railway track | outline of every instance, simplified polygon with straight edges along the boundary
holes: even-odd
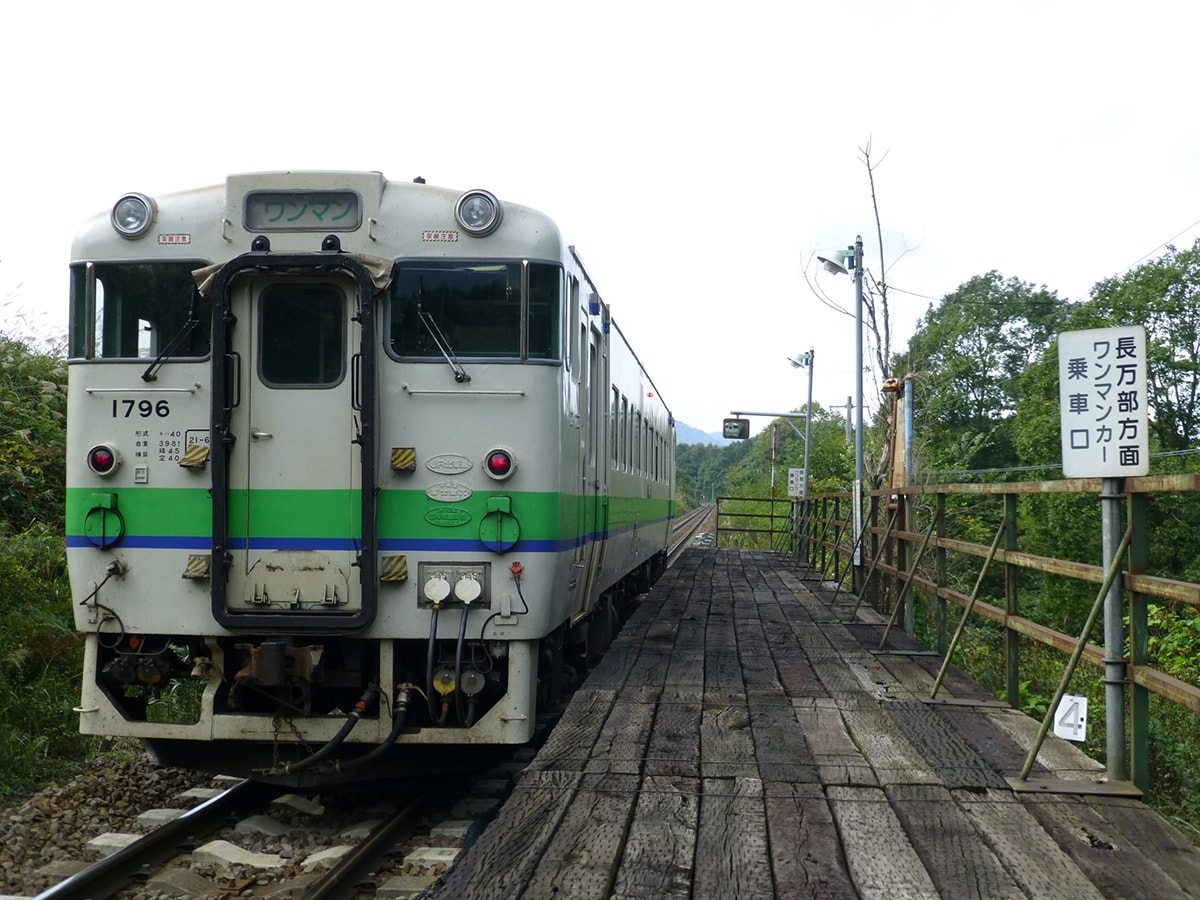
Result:
[[[667,559],[668,566],[674,563],[678,557],[713,514],[715,510],[715,504],[705,504],[683,515],[673,526],[668,548]]]
[[[432,885],[460,853],[465,836],[481,830],[510,787],[512,774],[521,764],[512,761],[473,781],[444,778],[437,782],[381,783],[302,797],[287,794],[288,787],[244,780],[36,896],[40,900],[83,900],[136,896],[169,897],[284,896],[298,900],[369,897],[379,888],[397,878],[415,894]]]

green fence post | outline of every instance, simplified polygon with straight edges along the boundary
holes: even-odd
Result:
[[[937,631],[937,650],[940,656],[946,656],[947,626],[947,601],[941,594],[941,589],[947,585],[946,570],[947,553],[940,542],[945,536],[946,494],[939,492],[935,495],[937,524],[936,536],[939,542],[935,555],[935,568]]]
[[[1005,627],[1007,697],[1009,705],[1016,709],[1020,708],[1019,651],[1019,634],[1013,627]],[[1006,560],[1004,573],[1006,609],[1007,616],[1017,616],[1019,612],[1019,567]],[[1014,494],[1004,494],[1006,527],[1005,550],[1014,552],[1018,549],[1017,512],[1018,495]]]
[[[1149,736],[1150,724],[1149,689],[1134,682],[1131,687],[1130,768],[1131,781],[1144,793],[1149,792],[1150,782],[1149,761]],[[1127,491],[1128,517],[1132,533],[1129,555],[1129,574],[1142,574],[1147,572],[1149,555],[1147,514],[1149,497],[1145,494]],[[1149,664],[1148,603],[1145,595],[1129,590],[1129,634],[1130,662],[1133,669]]]

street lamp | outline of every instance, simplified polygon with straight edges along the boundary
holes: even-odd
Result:
[[[863,536],[862,515],[862,498],[864,473],[863,456],[863,345],[862,337],[863,315],[863,292],[862,237],[857,235],[855,244],[844,251],[835,251],[832,258],[816,257],[825,270],[834,274],[849,274],[847,266],[854,271],[855,285],[855,402],[855,470],[854,493],[855,544],[853,565],[861,566],[861,541]]]
[[[811,433],[813,373],[815,360],[815,350],[811,348],[805,353],[800,353],[787,360],[795,368],[806,368],[808,372],[808,397],[806,411],[806,422],[804,440],[805,444],[804,457],[804,485],[801,498],[806,501],[809,493]]]

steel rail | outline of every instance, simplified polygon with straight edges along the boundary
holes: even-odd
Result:
[[[400,829],[412,822],[428,808],[437,797],[443,793],[440,789],[430,788],[413,799],[406,805],[373,828],[370,833],[320,878],[295,894],[297,900],[351,900],[361,892],[360,885],[377,871],[378,863],[393,850],[392,836]]]
[[[197,838],[219,827],[231,813],[242,808],[262,803],[288,789],[281,786],[251,781],[243,781],[151,832],[138,840],[37,895],[36,900],[98,900],[114,896],[134,879],[152,874],[152,868],[194,845]]]

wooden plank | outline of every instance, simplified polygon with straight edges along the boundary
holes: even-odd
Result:
[[[974,825],[986,843],[1024,892],[1031,898],[1053,898],[1057,900],[1101,900],[1102,895],[1083,872],[1046,832],[1009,791],[986,790],[982,792],[966,791],[952,791],[952,796]]]
[[[671,657],[664,679],[665,685],[673,689],[693,689],[698,691],[703,689],[704,683],[705,660],[702,645],[690,644],[683,644]],[[696,647],[695,652],[688,652],[681,648],[690,646]]]
[[[1021,747],[1008,732],[997,728],[984,708],[938,707],[939,715],[950,724],[970,748],[1001,776],[1017,775],[1022,769],[1028,750]],[[1035,762],[1034,773],[1045,774],[1046,768]],[[1011,711],[1006,708],[994,708],[997,713],[1005,714]]]
[[[919,751],[935,773],[948,788],[991,788],[1002,789],[1007,786],[1003,778],[984,762],[937,711],[920,702],[896,702],[883,705],[883,709],[895,719],[900,730]]]
[[[701,774],[706,778],[724,778],[757,776],[753,743],[751,738],[749,713],[745,705],[725,705],[709,707],[707,695],[702,715],[700,753]]]
[[[1070,743],[1050,733],[1046,737],[1036,758],[1046,771],[1064,779],[1095,780],[1104,776],[1105,770],[1103,765],[1087,756]],[[1035,742],[1040,723],[1016,710],[1001,710],[987,709],[981,713],[1001,732],[1013,739],[1021,749],[1024,759]]]
[[[771,900],[775,895],[771,869],[762,863],[768,858],[768,844],[764,812],[762,782],[756,778],[706,778],[703,782],[694,867],[693,896],[697,898],[730,898]]]
[[[945,693],[952,697],[961,698],[975,698],[980,700],[997,701],[996,695],[988,691],[964,673],[956,666],[951,664],[945,673],[938,696],[941,697]],[[927,672],[935,680],[942,664],[942,657],[934,658],[914,658],[913,662]]]
[[[739,649],[739,657],[743,682],[747,690],[772,690],[777,691],[782,695],[783,688],[778,678],[775,663],[765,646],[757,649]]]
[[[751,721],[751,731],[759,776],[762,780],[795,783],[815,783],[819,781],[812,754],[790,703],[783,694],[748,691],[747,698]]]
[[[851,736],[870,764],[880,784],[938,784],[940,780],[909,740],[899,733],[894,719],[878,707],[864,707],[859,709],[843,710],[842,715]]]
[[[702,709],[702,702],[698,694],[691,697],[680,693],[672,702],[663,701],[659,703],[647,749],[644,770],[646,776],[698,777],[700,773],[700,752]]]
[[[1139,855],[1115,828],[1081,800],[1062,796],[1021,795],[1021,802],[1064,851],[1079,867],[1100,892],[1109,897],[1145,897],[1157,900],[1186,900],[1187,896],[1176,882],[1153,862]]]
[[[588,750],[596,743],[615,702],[615,694],[611,691],[597,691],[586,693],[577,693],[533,761],[529,764],[527,771],[550,771],[557,770],[582,772],[588,760]]]
[[[494,820],[448,875],[439,894],[464,900],[518,900],[529,896],[525,889],[541,856],[570,806],[577,787],[584,778],[579,772],[531,772],[527,770]]]
[[[868,786],[878,786],[878,781],[873,770],[847,731],[840,712],[835,709],[795,709],[794,714],[804,733],[822,784],[829,785],[838,784]]]
[[[832,695],[845,694],[867,694],[880,700],[893,698],[916,699],[911,692],[898,686],[894,680],[867,651],[857,650],[847,652],[840,652],[837,658],[823,660],[815,667],[819,678],[825,683]]]
[[[931,675],[910,656],[890,656],[874,654],[875,658],[891,677],[908,690],[923,697],[927,697],[933,685],[935,676]],[[938,692],[949,696],[950,692],[945,688]]]
[[[637,686],[656,686],[661,687],[665,685],[665,674],[672,657],[671,648],[645,643],[640,646],[638,655],[628,665],[626,683]]]
[[[775,897],[779,900],[798,900],[824,898],[831,900],[857,900],[858,895],[842,860],[842,854],[831,812],[820,786],[811,784],[785,784],[768,782],[764,784],[765,807],[770,848],[770,859],[775,885]]]
[[[840,655],[835,658],[814,660],[814,669],[819,680],[829,695],[835,697],[851,695],[862,695],[875,696],[873,692],[869,692],[853,668]]]
[[[587,756],[584,772],[595,775],[609,773],[640,775],[657,706],[652,703],[635,703],[619,698],[613,705],[602,729],[592,743],[579,745],[578,751]]]
[[[700,804],[700,780],[691,778],[647,775],[643,781],[613,887],[612,900],[642,900],[661,897],[686,899],[692,896],[692,868],[695,855]]]
[[[712,648],[706,647],[704,666],[704,684],[706,692],[734,692],[739,693],[745,690],[739,658],[735,652],[714,652]]]
[[[856,888],[863,900],[940,900],[940,895],[882,790],[876,788],[832,786],[826,790],[849,870]]]
[[[970,819],[953,801],[951,793],[939,785],[895,785],[884,790],[909,839],[941,895],[948,898],[979,898],[983,900],[1006,898],[1026,898],[1025,894],[992,851],[982,842]]]
[[[621,858],[621,849],[637,797],[639,777],[635,775],[585,775],[547,846],[538,856],[537,865],[528,882],[526,897],[570,897],[579,900],[602,900],[608,896],[609,887]]]
[[[1200,849],[1163,817],[1142,802],[1119,798],[1097,797],[1086,800],[1089,806],[1111,824],[1118,834],[1139,853],[1151,860],[1190,896],[1200,898]]]
[[[781,656],[777,654],[773,656],[778,678],[784,693],[790,697],[805,697],[828,696],[828,692],[817,676],[809,659],[804,656]]]
[[[799,647],[806,651],[821,650],[832,650],[833,646],[825,634],[824,628],[816,624],[802,623],[793,623],[792,630]]]
[[[589,673],[583,684],[588,688],[606,689],[617,690],[625,683],[630,668],[640,652],[636,643],[614,641],[609,647],[600,662]]]

